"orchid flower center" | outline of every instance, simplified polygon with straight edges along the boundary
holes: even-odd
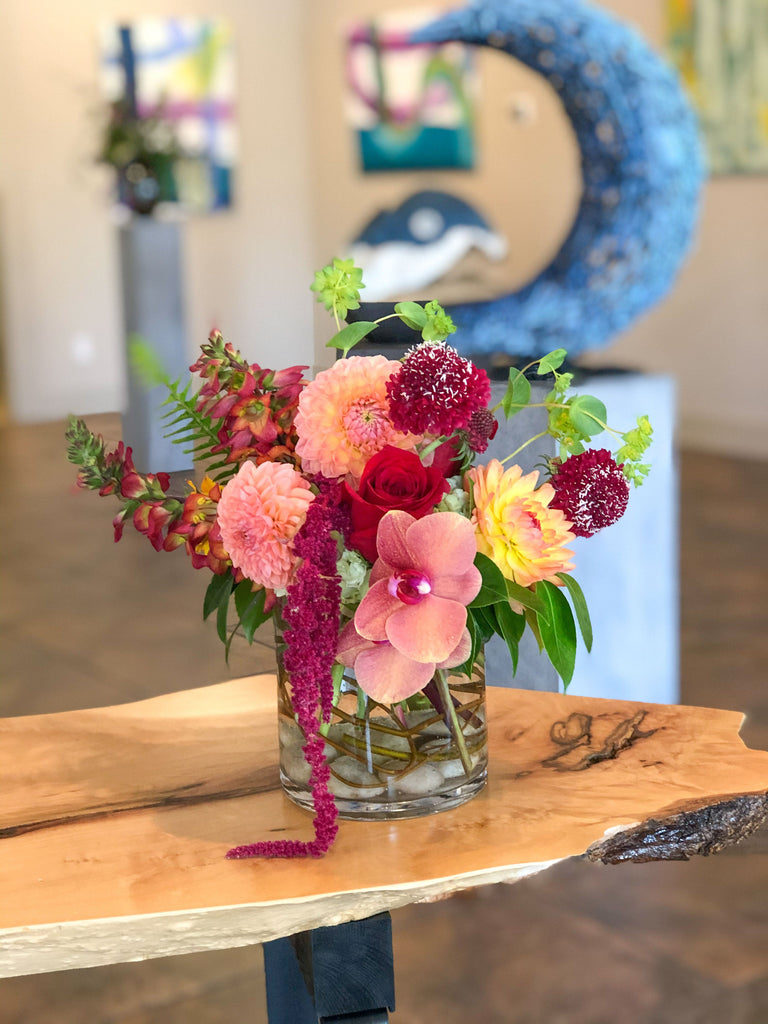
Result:
[[[405,604],[413,605],[418,603],[432,591],[430,580],[422,572],[412,569],[406,569],[392,575],[389,580],[388,589],[391,596],[396,597]]]

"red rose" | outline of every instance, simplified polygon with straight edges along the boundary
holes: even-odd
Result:
[[[379,522],[388,510],[405,510],[417,519],[430,513],[450,488],[441,471],[435,467],[425,467],[417,454],[387,445],[372,457],[365,466],[357,492],[344,483],[344,499],[351,509],[352,530],[348,544],[372,562],[377,558],[376,537]]]

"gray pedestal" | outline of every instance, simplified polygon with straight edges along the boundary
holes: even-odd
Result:
[[[172,380],[187,377],[189,361],[186,350],[181,272],[181,225],[160,223],[146,217],[137,218],[120,228],[120,248],[124,326],[126,341],[134,332],[151,345]],[[132,448],[136,467],[140,472],[179,471],[192,469],[192,459],[166,437],[162,414],[168,408],[161,405],[168,394],[164,387],[147,388],[137,378],[128,364],[128,406],[123,415],[123,439]]]

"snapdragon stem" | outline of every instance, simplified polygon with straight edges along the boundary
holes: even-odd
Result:
[[[449,688],[446,674],[444,670],[439,669],[435,672],[440,692],[456,743],[465,773],[469,778],[472,766],[465,740]]]

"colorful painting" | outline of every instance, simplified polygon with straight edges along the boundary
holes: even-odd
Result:
[[[361,164],[364,172],[443,168],[471,169],[474,164],[473,120],[471,98],[474,84],[471,49],[460,43],[410,45],[408,40],[411,33],[433,19],[436,11],[409,11],[383,14],[376,19],[356,24],[348,31],[346,63],[350,118],[358,136]]]
[[[714,174],[768,171],[768,0],[665,0],[667,44],[670,56],[678,68],[698,110],[708,152],[710,171]]]
[[[230,25],[219,19],[169,18],[149,17],[126,24],[103,24],[100,29],[100,77],[103,94],[110,104],[118,106],[122,115],[157,124],[171,141],[166,144],[172,153],[171,180],[163,182],[163,198],[176,201],[189,211],[202,212],[228,207],[231,203],[237,140],[234,118],[235,96],[234,57]]]

